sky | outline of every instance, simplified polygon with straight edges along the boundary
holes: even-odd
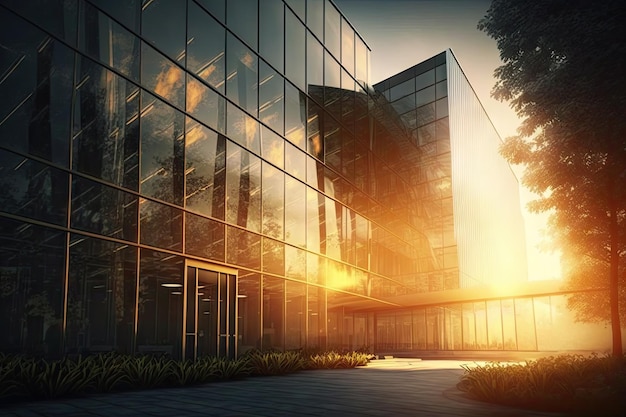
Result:
[[[514,135],[521,121],[507,103],[500,102],[492,98],[490,94],[495,82],[494,71],[501,63],[496,42],[476,28],[478,21],[486,14],[491,0],[333,0],[371,49],[370,64],[370,81],[374,84],[448,49],[452,49],[464,72],[490,118],[502,138]],[[558,254],[544,249],[549,243],[549,234],[547,230],[547,215],[530,213],[525,205],[537,196],[520,184],[520,195],[526,231],[529,280],[536,280],[561,278],[560,260]],[[514,166],[513,170],[521,181],[524,168]]]

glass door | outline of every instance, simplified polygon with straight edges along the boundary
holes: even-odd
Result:
[[[185,359],[193,360],[199,357],[208,356],[235,358],[237,353],[237,330],[236,326],[237,280],[235,271],[225,269],[214,265],[188,262],[186,270],[186,313],[184,343]]]

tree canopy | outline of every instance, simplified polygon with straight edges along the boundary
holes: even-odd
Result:
[[[497,81],[492,93],[495,98],[507,101],[523,120],[517,136],[506,139],[501,152],[511,163],[526,165],[522,182],[540,197],[529,206],[533,211],[552,211],[550,226],[564,254],[564,273],[572,289],[609,288],[609,304],[598,303],[598,292],[577,293],[570,298],[570,305],[577,309],[579,319],[586,321],[610,321],[612,325],[614,354],[622,354],[619,302],[624,303],[626,280],[626,70],[626,10],[621,1],[613,0],[594,2],[587,0],[495,0],[477,27],[496,40],[503,65],[494,71]]]

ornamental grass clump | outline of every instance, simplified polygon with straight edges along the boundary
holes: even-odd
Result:
[[[274,352],[266,352],[254,351],[246,354],[245,358],[250,369],[251,375],[278,375],[296,372],[306,367],[306,361],[298,351]]]
[[[593,411],[601,415],[611,415],[618,410],[623,410],[625,405],[623,399],[626,394],[626,357],[568,355],[544,358],[519,364],[492,362],[482,366],[462,366],[465,370],[458,387],[475,399],[519,407],[555,411]]]
[[[307,369],[328,369],[349,368],[353,368],[366,365],[369,361],[368,354],[357,352],[340,353],[332,351],[331,352],[315,354],[310,355],[307,360]]]

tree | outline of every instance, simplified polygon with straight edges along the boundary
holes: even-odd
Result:
[[[579,318],[593,321],[610,319],[613,337],[613,355],[622,355],[620,319],[619,315],[620,287],[626,284],[626,121],[623,114],[626,107],[626,82],[625,74],[626,49],[625,10],[620,0],[597,2],[585,0],[494,0],[478,28],[496,40],[503,65],[495,70],[497,81],[492,93],[495,98],[508,101],[523,121],[517,135],[505,141],[501,152],[511,163],[526,165],[522,182],[540,197],[529,207],[535,212],[552,211],[550,224],[571,264],[564,270],[569,273],[570,286],[592,285],[596,287],[609,287],[610,315],[593,308],[593,292],[575,296],[588,302],[573,303],[579,308]]]

